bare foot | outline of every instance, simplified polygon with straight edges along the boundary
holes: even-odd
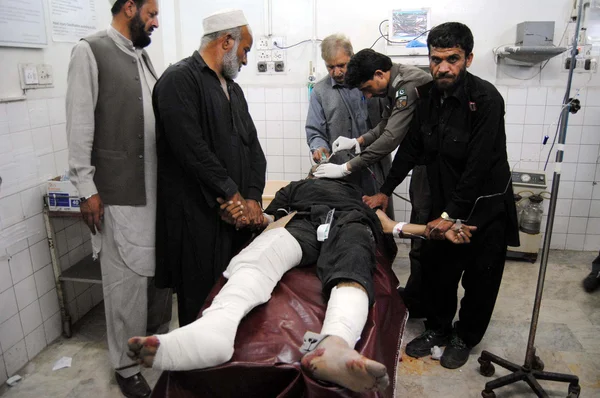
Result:
[[[146,337],[133,337],[128,340],[129,351],[127,354],[131,359],[136,360],[139,364],[149,368],[152,367],[156,353],[160,344],[159,339],[155,336],[150,336]]]
[[[350,348],[344,340],[336,336],[329,336],[320,343],[315,350],[305,355],[301,361],[303,369],[316,379],[332,382],[356,392],[373,391],[377,390],[382,391],[389,385],[389,379],[385,365],[369,359],[361,355],[356,351]]]

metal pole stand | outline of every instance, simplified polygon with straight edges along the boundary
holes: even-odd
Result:
[[[520,366],[506,360],[486,351],[482,352],[478,360],[481,374],[488,377],[493,375],[495,371],[493,363],[514,372],[508,375],[486,383],[485,388],[481,394],[483,398],[496,398],[493,390],[520,381],[524,381],[528,384],[538,397],[545,398],[549,396],[538,382],[538,380],[545,380],[569,383],[567,398],[578,398],[580,393],[579,378],[574,375],[545,372],[543,363],[539,357],[534,354],[536,350],[534,345],[543,291],[549,251],[560,181],[561,171],[569,113],[576,113],[579,109],[579,101],[570,98],[570,93],[574,66],[576,61],[578,38],[580,30],[584,0],[579,0],[579,7],[575,34],[571,51],[571,62],[566,92],[563,103],[560,120],[560,131],[557,149],[555,171],[554,170],[548,218],[545,233],[540,268],[538,279],[526,354],[524,366]]]

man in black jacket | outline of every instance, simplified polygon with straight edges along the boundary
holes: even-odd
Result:
[[[502,278],[507,245],[518,246],[518,231],[509,164],[507,160],[504,121],[504,100],[492,84],[466,72],[472,61],[473,36],[468,27],[460,23],[443,23],[430,31],[428,38],[430,69],[434,81],[417,89],[419,99],[409,134],[400,146],[389,175],[381,189],[381,193],[371,198],[372,202],[385,206],[388,197],[416,164],[425,164],[432,196],[432,208],[426,234],[431,240],[425,241],[422,249],[423,285],[427,316],[426,331],[407,345],[406,354],[415,357],[427,356],[433,346],[447,346],[441,359],[441,365],[447,368],[457,368],[465,364],[472,348],[481,341],[489,323]],[[457,219],[478,227],[478,232],[470,245],[456,247],[439,240]],[[459,315],[460,320],[452,328],[452,323],[457,307],[457,288],[461,277],[465,292]]]
[[[157,226],[156,237],[156,283],[162,287],[173,287],[178,295],[179,324],[184,325],[195,320],[208,293],[235,253],[247,242],[250,234],[220,219],[218,198],[241,204],[245,219],[237,221],[254,227],[262,223],[261,199],[265,181],[266,161],[241,88],[233,80],[242,66],[247,63],[247,55],[252,45],[252,36],[243,14],[239,9],[215,14],[204,19],[204,34],[199,52],[169,67],[157,83],[154,90],[153,101],[157,130],[158,178]]]

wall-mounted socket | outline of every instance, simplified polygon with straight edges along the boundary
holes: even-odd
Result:
[[[269,50],[258,50],[257,53],[256,57],[258,62],[267,62],[272,60],[272,52]]]
[[[597,73],[598,69],[599,56],[586,56],[577,58],[574,69],[574,73]],[[567,57],[564,57],[562,71],[564,72],[568,72],[570,68],[571,62],[571,56]]]
[[[284,41],[283,37],[278,36],[276,37],[274,36],[270,38],[270,41],[271,49],[277,49],[281,47],[284,47]]]
[[[266,73],[267,71],[267,63],[265,62],[258,62],[257,65],[257,71],[260,73]]]
[[[257,39],[256,49],[259,50],[264,50],[271,49],[271,42],[269,38],[267,37],[261,37]]]
[[[271,59],[274,61],[284,61],[284,50],[272,50],[271,53]]]
[[[33,89],[53,87],[53,71],[51,66],[46,64],[18,64],[21,89]]]
[[[285,71],[284,62],[282,61],[275,61],[274,64],[274,68],[275,72],[283,72]]]
[[[37,72],[39,81],[39,85],[43,85],[48,86],[53,84],[53,70],[51,65],[43,64],[39,64],[41,65],[37,65]]]

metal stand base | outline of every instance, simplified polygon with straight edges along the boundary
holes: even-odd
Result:
[[[579,378],[573,375],[548,372],[543,371],[544,365],[538,356],[534,357],[531,368],[517,365],[486,351],[482,351],[481,355],[478,361],[480,365],[480,373],[484,376],[490,377],[494,374],[495,370],[493,363],[498,365],[513,372],[512,374],[507,375],[486,383],[485,388],[481,394],[483,398],[495,398],[495,394],[493,390],[520,381],[525,381],[537,396],[543,398],[548,398],[549,396],[538,382],[538,380],[545,380],[569,383],[567,398],[578,398],[581,390],[579,383]]]

